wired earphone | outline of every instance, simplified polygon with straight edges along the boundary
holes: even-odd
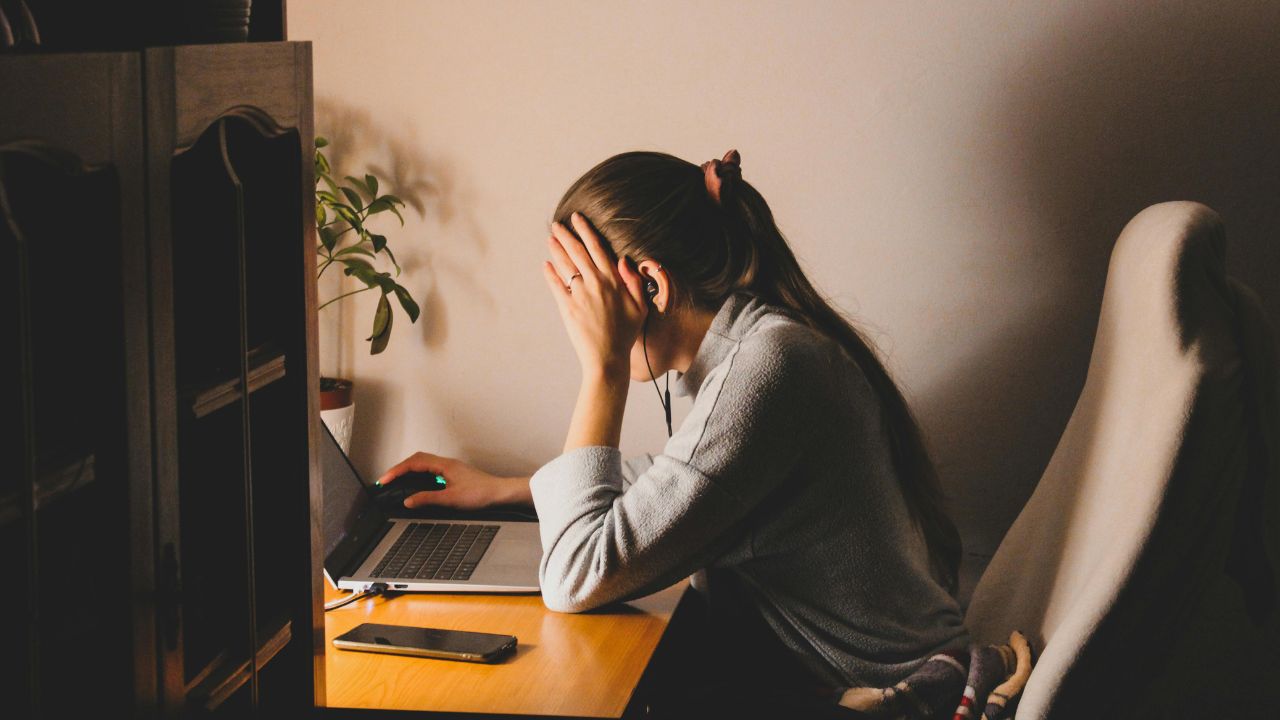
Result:
[[[650,313],[645,316],[642,333],[642,347],[645,356],[646,366],[649,370],[656,392],[659,392],[659,399],[663,406],[669,437],[672,437],[671,404],[669,386],[669,373],[664,374],[667,391],[664,398],[663,393],[658,391],[658,385],[647,355],[647,326]],[[657,310],[654,300],[659,291],[656,281],[648,278],[645,283],[645,298],[650,307],[652,312]]]

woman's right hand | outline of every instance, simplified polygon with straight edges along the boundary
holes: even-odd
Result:
[[[398,476],[410,471],[427,472],[444,476],[446,480],[445,489],[418,492],[406,499],[404,505],[410,508],[434,505],[464,510],[481,509],[492,505],[525,503],[532,505],[532,499],[528,487],[528,478],[495,476],[478,469],[461,460],[418,451],[391,468],[377,480],[377,485],[393,484]]]

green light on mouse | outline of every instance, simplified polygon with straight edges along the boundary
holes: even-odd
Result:
[[[438,485],[442,486],[442,487],[446,485],[446,479],[441,475],[435,475],[435,479]]]

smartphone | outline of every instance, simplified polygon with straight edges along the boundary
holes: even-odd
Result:
[[[333,639],[334,646],[343,649],[480,662],[493,662],[514,651],[517,644],[517,636],[421,627],[364,623]]]

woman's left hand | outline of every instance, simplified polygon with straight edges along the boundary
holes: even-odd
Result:
[[[582,215],[575,212],[571,219],[578,236],[558,222],[553,223],[548,240],[552,261],[544,261],[544,273],[584,372],[629,373],[630,349],[639,334],[649,308],[643,300],[642,278],[623,257],[614,263],[607,248]]]

